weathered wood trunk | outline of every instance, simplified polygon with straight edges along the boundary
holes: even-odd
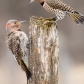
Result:
[[[32,73],[32,78],[30,78],[29,83],[30,84],[58,84],[58,72],[59,56],[59,49],[58,34],[58,28],[55,23],[51,23],[47,22],[51,19],[38,18],[33,16],[33,17],[30,18],[29,34],[30,39],[32,37],[30,45],[30,49],[28,58],[28,62],[30,70]]]

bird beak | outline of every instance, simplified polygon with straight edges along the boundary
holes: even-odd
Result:
[[[23,21],[18,22],[21,24],[26,22],[28,20],[25,20]]]
[[[31,0],[28,5],[28,6],[33,2],[35,1],[33,0]]]

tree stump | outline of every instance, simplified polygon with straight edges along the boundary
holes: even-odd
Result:
[[[39,18],[34,16],[30,18],[29,34],[29,38],[33,37],[32,38],[31,40],[30,38],[30,46],[28,60],[28,64],[29,68],[32,73],[32,76],[29,81],[29,84],[58,84],[58,72],[59,56],[59,49],[58,34],[58,26],[57,28],[56,23],[52,23],[48,22],[52,20],[50,19],[45,19],[41,17],[42,18]]]

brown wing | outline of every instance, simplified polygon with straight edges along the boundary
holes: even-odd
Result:
[[[18,51],[20,47],[19,43],[20,45],[20,39],[13,34],[15,33],[13,33],[7,36],[7,40],[5,41],[7,41],[7,45],[9,49],[13,54],[14,55],[16,60],[18,63],[19,64],[20,64],[19,61],[19,51]]]
[[[61,10],[70,12],[74,12],[74,9],[72,8],[68,5],[59,0],[46,0],[46,3],[51,7],[54,9],[60,9]]]
[[[12,50],[11,51],[15,57],[16,59],[16,60],[21,67],[21,69],[25,71],[27,78],[27,83],[28,81],[28,80],[31,76],[32,75],[28,68],[22,59],[21,60],[23,53],[21,51],[20,44],[20,40],[18,36],[17,37],[13,34],[15,33],[12,33],[8,35],[6,40],[8,48],[10,49],[8,50]]]

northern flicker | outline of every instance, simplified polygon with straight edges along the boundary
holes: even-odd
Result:
[[[30,4],[35,1],[38,1],[43,7],[45,9],[49,12],[56,15],[54,18],[56,18],[56,21],[55,22],[59,20],[62,20],[63,19],[65,15],[69,15],[78,25],[79,23],[83,24],[84,20],[84,16],[78,12],[68,5],[64,3],[60,0],[31,0],[29,4]],[[53,19],[53,18],[52,17],[52,19]]]
[[[22,31],[21,30],[20,28],[21,24],[25,22],[26,21],[22,21],[18,22],[17,20],[9,20],[6,25],[7,35],[6,42],[9,49],[13,54],[14,55],[16,60],[21,67],[22,70],[25,71],[27,78],[27,84],[28,84],[28,80],[31,76],[32,75],[27,66],[25,63],[25,60],[27,56],[27,48],[29,47],[27,47],[29,43],[29,40],[26,34]]]

